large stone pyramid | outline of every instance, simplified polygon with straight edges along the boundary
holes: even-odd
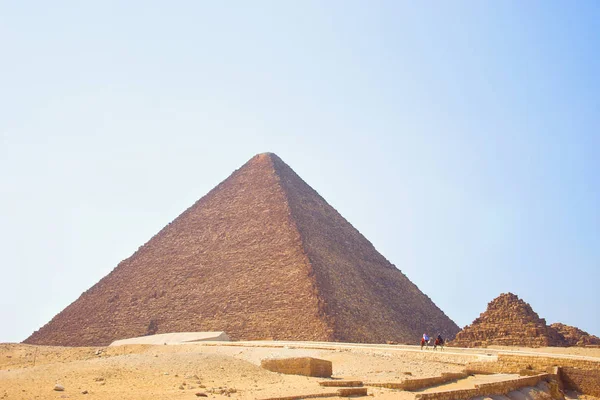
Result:
[[[318,341],[381,342],[389,340],[416,343],[423,332],[453,337],[460,329],[401,272],[376,251],[373,245],[275,154],[258,154],[164,228],[148,242],[39,330],[26,339],[24,343],[75,346],[106,345],[117,339],[157,333],[195,331],[225,331],[233,339],[313,340]]]
[[[520,346],[533,347],[564,346],[564,339],[555,328],[547,326],[546,321],[540,318],[530,305],[512,293],[504,293],[489,303],[486,311],[469,326],[460,331],[449,345],[461,347],[476,347],[492,345]]]

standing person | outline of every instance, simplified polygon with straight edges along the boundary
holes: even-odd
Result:
[[[425,336],[425,333],[421,339],[421,350],[423,350],[423,346],[424,347],[426,343],[425,338],[426,334]]]
[[[421,349],[422,351],[424,344],[426,348],[430,345],[429,344],[430,337],[425,333],[424,332],[421,342]]]

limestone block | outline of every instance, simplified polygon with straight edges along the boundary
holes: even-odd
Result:
[[[261,367],[273,372],[277,372],[287,374],[302,375],[316,377],[331,377],[332,373],[332,362],[330,361],[308,357],[300,357],[298,358],[272,359],[266,359],[261,361]]]
[[[340,397],[361,396],[367,396],[367,388],[341,388],[337,390]]]
[[[321,386],[330,387],[362,387],[364,382],[360,381],[351,381],[337,380],[333,380],[331,381],[323,381],[319,382],[320,387]]]

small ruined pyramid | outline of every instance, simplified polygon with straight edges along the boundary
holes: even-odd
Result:
[[[567,325],[560,323],[554,323],[549,326],[559,332],[564,338],[564,344],[567,346],[587,346],[589,345],[596,346],[600,345],[600,339],[596,336],[590,334],[576,327]]]
[[[398,269],[377,252],[373,245],[275,154],[266,153],[255,156],[164,228],[137,251],[24,342],[31,344],[82,346],[106,345],[115,340],[157,333],[207,331],[225,331],[232,339],[243,340],[261,339],[362,342],[381,343],[389,340],[414,343],[425,332],[453,337],[460,329]]]
[[[529,304],[522,300],[512,293],[503,293],[488,304],[487,310],[469,326],[460,331],[449,345],[459,347],[484,347],[490,345],[520,346],[531,347],[562,346],[564,339],[555,329],[547,326],[545,320],[539,317]]]

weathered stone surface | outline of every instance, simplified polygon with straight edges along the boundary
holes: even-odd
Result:
[[[314,377],[323,377],[330,378],[332,375],[332,362],[330,361],[308,357],[298,357],[300,358],[266,359],[261,361],[261,367],[273,372],[276,372],[285,374],[302,375]]]
[[[558,331],[564,338],[564,344],[567,346],[579,346],[596,345],[600,345],[600,339],[596,336],[590,334],[576,327],[571,326],[560,323],[554,323],[549,326]]]
[[[338,389],[338,394],[340,397],[367,396],[367,388],[363,388],[360,387],[356,388],[342,388]]]
[[[369,382],[367,386],[381,387],[391,389],[397,389],[411,391],[421,390],[422,389],[466,378],[469,374],[463,372],[461,373],[443,373],[439,376],[430,377],[413,379],[406,379],[400,382],[382,382],[384,383]]]
[[[478,384],[472,389],[465,389],[442,391],[438,392],[420,393],[416,395],[416,399],[425,400],[449,400],[480,399],[495,398],[524,388],[538,385],[541,382],[552,378],[547,374],[541,374],[536,376],[524,377],[497,382]],[[529,399],[532,397],[526,397]]]
[[[564,345],[564,338],[553,328],[547,326],[545,320],[541,318],[533,310],[530,305],[511,293],[502,294],[488,304],[487,310],[469,326],[465,328],[457,334],[455,339],[449,342],[449,346],[466,347],[475,347],[493,345],[522,346],[531,347],[556,346]]]
[[[257,155],[164,228],[136,252],[25,341],[30,344],[78,346],[105,346],[118,339],[173,332],[225,331],[233,340],[245,339],[340,341],[383,343],[387,341],[414,342],[425,332],[439,332],[445,337],[452,338],[460,329],[400,271],[380,254],[368,240],[273,153]]]
[[[572,390],[578,391],[578,392],[595,396],[600,396],[600,368],[593,370],[569,367],[560,367],[560,376],[566,388]]]
[[[280,397],[276,397],[261,399],[262,400],[302,400],[312,398],[318,398],[339,397],[339,393],[337,392],[330,392],[326,393],[318,393],[304,394],[288,396]]]
[[[589,395],[600,397],[600,361],[596,360],[592,358],[586,359],[559,357],[553,357],[533,355],[513,354],[504,354],[500,353],[496,362],[484,361],[467,363],[466,372],[478,374],[483,373],[517,373],[524,369],[547,373],[558,384],[562,383],[567,390],[574,390]]]
[[[362,381],[357,381],[337,380],[333,380],[331,381],[323,381],[319,382],[320,387],[321,386],[330,387],[360,387],[364,386]]]

